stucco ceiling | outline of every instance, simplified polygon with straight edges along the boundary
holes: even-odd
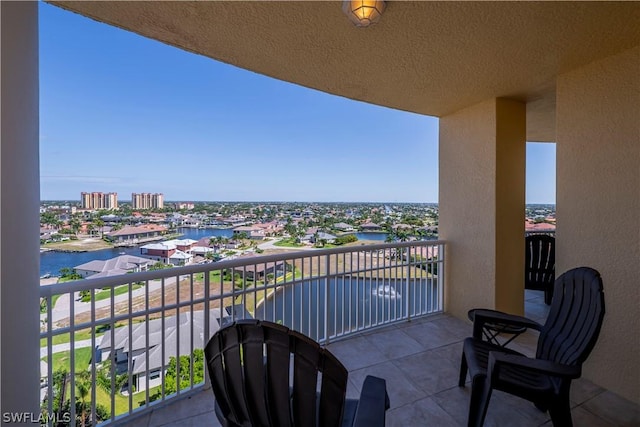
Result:
[[[380,22],[368,28],[357,28],[343,15],[340,2],[221,2],[155,2],[133,1],[101,2],[53,1],[51,3],[87,16],[205,56],[297,84],[357,100],[432,116],[443,116],[493,97],[506,97],[527,102],[527,138],[531,141],[553,141],[555,137],[555,76],[580,66],[640,44],[640,2],[390,2]]]

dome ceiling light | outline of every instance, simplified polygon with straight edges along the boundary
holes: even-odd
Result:
[[[379,21],[380,18],[386,7],[385,1],[381,0],[343,0],[343,11],[354,24],[359,27],[366,27]]]

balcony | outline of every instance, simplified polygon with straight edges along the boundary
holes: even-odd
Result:
[[[461,317],[482,295],[490,308],[512,290],[506,285],[521,273],[510,269],[513,251],[496,251],[495,241],[518,249],[524,196],[524,172],[523,141],[557,141],[557,205],[563,207],[558,216],[558,267],[562,270],[581,265],[594,266],[605,276],[608,311],[600,340],[584,371],[586,377],[640,403],[639,366],[640,342],[626,331],[638,331],[639,236],[637,232],[639,136],[637,124],[640,51],[637,21],[639,6],[633,2],[597,3],[518,2],[505,7],[486,1],[463,7],[453,2],[395,2],[382,24],[364,33],[348,26],[332,2],[318,2],[311,26],[306,2],[199,2],[202,14],[172,2],[54,2],[79,13],[244,68],[317,89],[394,108],[440,117],[439,172],[440,235],[449,243],[447,289],[460,291],[447,299],[447,312]],[[147,286],[136,290],[126,279],[171,290],[174,271],[59,287],[69,293],[60,297],[50,290],[38,290],[37,237],[39,191],[38,134],[38,5],[34,2],[2,2],[3,90],[3,125],[2,210],[2,345],[2,411],[36,411],[35,389],[38,381],[37,320],[31,313],[39,294],[51,304],[54,298],[70,301],[68,310],[73,313],[75,293],[88,290],[94,310],[81,313],[77,321],[52,320],[52,310],[44,315],[45,355],[49,360],[65,334],[71,347],[87,339],[95,345],[98,329],[116,321],[132,324],[134,320],[123,308],[111,313],[94,298],[100,288],[127,285],[126,294],[141,293],[149,298],[148,308],[135,306],[144,319],[168,315],[186,300],[170,295],[157,299]],[[225,309],[211,284],[207,301]],[[637,412],[625,421],[599,424],[638,425]],[[153,413],[176,398],[164,396]],[[80,326],[90,329],[91,334],[73,334]],[[508,139],[517,123],[520,136]],[[377,46],[373,56],[361,46]],[[200,273],[184,269],[178,274],[190,276]],[[406,34],[412,43],[396,43]],[[513,227],[505,222],[506,215],[513,219]],[[504,282],[494,287],[498,275]],[[167,306],[155,305],[164,298]],[[616,414],[630,413],[614,408]]]
[[[437,425],[465,425],[470,390],[456,387],[462,340],[471,334],[471,324],[443,313],[442,302],[445,242],[423,241],[310,251],[255,257],[91,280],[84,280],[40,289],[43,300],[41,357],[47,362],[41,395],[44,410],[56,414],[61,366],[67,370],[67,398],[87,404],[69,408],[71,417],[84,417],[87,424],[147,426],[181,425],[216,425],[211,388],[195,373],[202,369],[202,361],[189,365],[188,358],[220,327],[236,319],[250,316],[283,323],[308,335],[327,346],[350,370],[348,396],[357,397],[364,377],[371,374],[386,378],[392,405],[387,415],[389,425],[422,425],[427,418]],[[640,422],[638,406],[582,378],[572,387],[573,415],[577,426],[630,425]],[[492,402],[486,425],[540,426],[549,423],[549,418],[528,403],[498,392]],[[548,311],[541,292],[526,291],[525,315],[543,323]],[[535,354],[536,334],[528,331],[510,345],[526,354]],[[178,353],[185,360],[179,364],[170,362]],[[90,387],[77,386],[88,379]],[[97,412],[95,402],[104,408]],[[104,393],[105,388],[117,391]]]
[[[462,342],[471,332],[471,325],[445,314],[438,314],[384,327],[374,331],[357,334],[328,346],[349,370],[348,397],[357,398],[364,378],[370,374],[385,378],[392,405],[387,414],[387,425],[405,427],[431,425],[438,426],[466,426],[470,388],[461,389],[456,386]],[[584,379],[572,382],[572,415],[575,426],[637,426],[640,421],[640,407]],[[209,387],[188,397],[128,421],[125,425],[133,427],[198,426],[219,426],[214,411],[213,393]],[[485,426],[551,426],[548,415],[539,411],[531,404],[498,391],[494,393]],[[548,309],[543,302],[542,292],[527,290],[526,316],[543,321]],[[517,338],[513,346],[528,354],[535,353],[535,333],[527,333]]]
[[[463,339],[471,334],[471,324],[443,314],[416,319],[358,334],[328,346],[349,370],[349,387],[346,394],[350,397],[357,397],[365,377],[370,374],[386,378],[392,408],[387,412],[387,426],[465,426],[469,400],[469,387],[461,389],[456,385]],[[640,407],[584,379],[578,379],[572,386],[572,415],[575,426],[631,426],[640,423]],[[214,410],[213,393],[209,387],[193,395],[128,421],[125,425],[132,427],[149,427],[195,425],[219,426]],[[548,415],[537,410],[532,404],[497,391],[492,398],[485,426],[551,426]],[[543,321],[548,310],[540,291],[527,291],[526,316]],[[517,338],[513,345],[525,353],[532,354],[536,337],[530,332]]]
[[[155,410],[185,396],[201,391],[204,385],[202,349],[212,334],[221,327],[239,318],[254,317],[284,324],[309,336],[323,344],[335,346],[338,355],[345,338],[382,327],[442,313],[445,263],[445,243],[433,240],[305,251],[265,256],[249,256],[226,261],[78,281],[41,287],[41,361],[41,394],[42,410],[49,414],[65,414],[92,423],[122,423],[126,418]],[[78,403],[65,409],[66,401]]]

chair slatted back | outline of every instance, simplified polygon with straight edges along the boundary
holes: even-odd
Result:
[[[544,290],[553,285],[555,278],[555,238],[552,236],[539,234],[533,234],[525,237],[526,248],[525,253],[525,289]]]
[[[580,267],[565,272],[555,281],[554,295],[549,314],[538,341],[537,358],[548,360],[567,365],[581,365],[593,349],[601,328],[605,311],[603,284],[599,273],[594,269],[587,267]]]
[[[205,347],[205,355],[213,390],[219,407],[231,426],[341,426],[345,403],[348,371],[331,353],[309,338],[278,324],[256,320],[242,320],[219,330]],[[319,394],[317,389],[319,372],[322,373]]]

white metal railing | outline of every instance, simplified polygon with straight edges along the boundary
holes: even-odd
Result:
[[[217,329],[239,318],[252,317],[282,323],[324,344],[364,330],[443,311],[444,241],[414,241],[408,242],[301,251],[267,256],[241,257],[231,260],[71,282],[41,287],[41,358],[47,362],[41,394],[44,414],[48,414],[50,426],[59,418],[81,419],[86,426],[115,421],[202,387],[205,374],[201,350]]]

